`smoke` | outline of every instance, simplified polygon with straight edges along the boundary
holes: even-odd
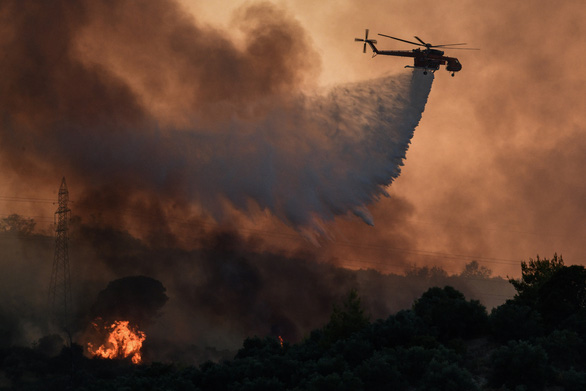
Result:
[[[74,210],[82,218],[72,224],[71,258],[79,319],[122,316],[136,299],[125,287],[146,282],[122,277],[139,275],[154,279],[137,289],[155,298],[136,306],[141,323],[160,308],[163,316],[146,329],[160,357],[176,354],[177,346],[191,340],[203,345],[234,349],[245,336],[274,334],[295,342],[326,321],[333,304],[361,283],[355,272],[319,262],[315,251],[276,251],[257,236],[207,225],[210,219],[274,216],[293,229],[325,232],[320,222],[353,213],[370,225],[375,222],[366,206],[386,195],[387,187],[399,176],[408,146],[424,110],[434,76],[405,70],[396,75],[324,89],[317,89],[318,56],[304,30],[286,11],[265,2],[236,10],[230,33],[201,24],[171,0],[25,2],[0,0],[1,29],[0,92],[0,162],[11,177],[26,178],[32,185],[53,187],[64,174],[75,189]],[[387,311],[409,303],[373,303],[373,316],[385,316]],[[42,307],[41,302],[24,295],[31,309]],[[5,318],[11,321],[18,306],[12,304]],[[48,261],[35,278],[50,274]],[[49,248],[35,261],[52,259]],[[400,200],[397,207],[407,214],[408,203]],[[40,297],[41,282],[30,289]],[[7,322],[10,333],[21,324]],[[20,333],[13,341],[31,340]],[[179,219],[192,225],[178,229]],[[163,286],[170,300],[164,303]]]
[[[446,47],[446,54],[458,57],[464,68],[453,79],[442,72],[436,75],[430,104],[418,129],[403,172],[390,189],[392,197],[404,197],[414,210],[405,218],[391,223],[410,227],[416,246],[394,246],[439,252],[447,255],[439,259],[421,256],[411,258],[419,265],[438,265],[455,271],[462,265],[452,254],[500,259],[505,262],[485,262],[498,274],[519,277],[518,261],[539,255],[552,256],[554,252],[563,253],[566,262],[585,264],[586,242],[584,168],[586,164],[584,129],[585,117],[581,102],[586,87],[583,75],[586,68],[586,26],[581,20],[585,5],[578,1],[567,1],[560,4],[542,0],[524,4],[500,0],[482,3],[459,0],[451,2],[449,10],[434,1],[425,0],[419,2],[373,1],[367,11],[361,2],[304,2],[296,8],[296,14],[313,33],[317,45],[324,48],[323,74],[333,81],[352,80],[376,74],[389,67],[402,67],[404,62],[380,56],[348,56],[358,49],[352,39],[367,27],[374,31],[410,40],[416,35],[435,44],[465,42],[480,51],[452,51]],[[394,206],[385,199],[376,205],[383,213],[379,215],[373,212],[379,231],[384,228],[384,218]],[[410,45],[380,38],[380,49],[410,49]],[[423,24],[419,12],[425,8],[428,16]],[[329,23],[313,16],[325,12]],[[384,262],[384,256],[378,255],[378,262]]]
[[[99,209],[101,221],[120,225],[120,212],[134,208],[160,217],[150,225],[162,227],[171,208],[180,215],[199,213],[221,219],[234,209],[244,211],[268,211],[292,227],[319,229],[319,222],[352,212],[369,224],[374,222],[365,206],[385,194],[385,189],[398,175],[410,140],[423,112],[433,78],[416,72],[314,92],[317,56],[302,28],[287,12],[265,2],[237,10],[233,24],[241,34],[236,37],[198,23],[172,1],[148,1],[25,3],[6,1],[2,2],[6,33],[1,43],[3,76],[0,87],[2,160],[16,175],[41,178],[65,176],[83,190],[76,206],[78,213],[89,215]],[[127,218],[129,225],[138,225],[139,218]]]
[[[95,298],[97,290],[103,289],[104,280],[109,274],[118,276],[138,274],[151,276],[158,287],[141,293],[150,300],[143,300],[130,310],[125,309],[116,315],[153,313],[152,309],[161,309],[157,317],[148,316],[152,321],[143,329],[146,333],[149,357],[156,360],[181,360],[196,361],[214,358],[228,357],[248,336],[281,336],[287,341],[298,342],[313,330],[322,327],[329,319],[333,305],[342,301],[351,289],[357,289],[368,314],[375,320],[409,307],[430,286],[451,285],[465,293],[468,298],[481,299],[489,308],[499,304],[512,295],[513,290],[507,280],[486,276],[465,274],[451,276],[441,269],[413,269],[406,275],[385,275],[372,270],[358,272],[317,261],[315,253],[307,252],[290,253],[265,251],[263,241],[256,237],[245,238],[234,231],[225,229],[211,230],[201,237],[200,249],[186,250],[175,248],[154,249],[124,233],[110,229],[82,226],[76,238],[76,258],[82,252],[92,268],[78,276],[86,282],[77,297]],[[127,300],[114,285],[130,286],[127,279],[118,279],[110,284],[99,296],[116,291],[115,297],[120,297],[110,312],[122,310],[126,301],[133,301],[134,293]],[[165,286],[169,300],[160,308],[160,282]],[[78,302],[80,309],[89,308],[92,302]]]
[[[158,312],[168,299],[164,292],[165,290],[161,282],[145,276],[133,276],[118,279],[110,282],[106,288],[99,293],[95,302],[92,306],[90,311],[93,318],[102,318],[106,323],[110,323],[116,320],[127,320],[136,325],[141,326],[153,321]]]

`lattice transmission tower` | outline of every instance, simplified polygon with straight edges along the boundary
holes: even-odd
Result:
[[[70,210],[68,207],[69,195],[65,179],[63,176],[59,191],[58,200],[58,207],[55,213],[55,227],[56,231],[55,250],[49,292],[49,318],[50,326],[56,328],[60,331],[65,331],[69,332],[70,313],[72,305],[72,298],[70,274],[69,261],[68,225]]]

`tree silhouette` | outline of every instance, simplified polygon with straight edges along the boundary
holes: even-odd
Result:
[[[33,233],[36,222],[31,218],[26,218],[21,216],[17,214],[12,214],[0,220],[0,232],[4,232],[23,235],[29,235]]]
[[[475,300],[467,301],[462,293],[449,286],[443,288],[435,287],[431,288],[422,295],[420,299],[416,300],[413,306],[414,312],[423,319],[423,320],[438,337],[443,340],[455,338],[468,338],[476,336],[484,332],[488,324],[488,316],[485,308],[479,301]]]
[[[493,309],[490,315],[490,323],[492,336],[497,340],[501,342],[506,342],[510,340],[515,340],[528,339],[532,340],[543,335],[544,331],[543,321],[540,313],[530,306],[521,303],[515,300],[507,300],[507,302],[498,307]]]
[[[513,285],[517,292],[517,300],[529,305],[533,306],[537,299],[537,294],[539,290],[551,277],[554,273],[564,267],[564,263],[561,254],[558,259],[557,252],[551,260],[546,258],[542,259],[537,254],[536,259],[530,258],[529,262],[521,262],[522,275],[521,279],[513,279],[509,278],[509,282]]]
[[[538,390],[543,389],[552,376],[552,371],[548,364],[548,357],[546,351],[539,346],[533,345],[526,341],[511,341],[507,345],[496,350],[492,355],[492,360],[493,370],[488,382],[493,386],[497,386],[505,385],[511,389],[514,389],[519,386],[525,386],[525,389]]]
[[[471,261],[470,263],[466,264],[464,269],[459,276],[467,278],[486,279],[490,278],[493,272],[488,268],[484,266],[479,265],[478,261]]]
[[[327,346],[338,340],[347,338],[354,333],[366,327],[369,323],[369,319],[365,314],[360,298],[356,290],[352,289],[343,303],[341,308],[335,304],[329,321],[324,328],[323,343]]]
[[[566,327],[572,327],[567,322],[574,323],[583,321],[586,309],[586,269],[582,266],[574,265],[567,267],[563,267],[555,271],[548,280],[537,290],[537,308],[541,314],[546,324],[550,329],[554,329],[559,326]]]

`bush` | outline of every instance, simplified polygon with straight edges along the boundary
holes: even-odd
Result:
[[[561,386],[563,386],[565,391],[581,391],[586,390],[586,372],[582,371],[576,371],[573,368],[560,374],[560,380]]]
[[[307,384],[302,389],[321,391],[359,391],[364,389],[363,386],[362,381],[352,373],[348,371],[341,374],[333,373],[325,376],[321,375],[315,375],[308,380]]]
[[[280,345],[279,341],[272,337],[266,337],[262,339],[256,336],[251,338],[246,338],[243,343],[243,347],[238,351],[235,357],[236,359],[240,359],[248,357],[256,357],[263,358],[272,355],[278,355],[283,354],[283,350]]]
[[[514,388],[518,386],[526,386],[530,389],[535,390],[541,390],[552,376],[552,372],[548,365],[548,357],[546,351],[540,346],[535,346],[526,341],[510,341],[508,345],[495,350],[492,356],[493,371],[489,380],[490,384],[497,387],[504,385],[510,388]]]
[[[378,391],[398,389],[406,389],[407,385],[398,369],[396,360],[391,350],[385,350],[376,353],[371,357],[356,368],[355,372],[363,381],[365,390],[374,391]]]
[[[474,381],[470,372],[454,363],[440,361],[433,359],[428,367],[424,377],[422,386],[419,388],[423,391],[471,391],[478,390],[478,387]]]
[[[368,339],[362,338],[361,334],[356,334],[346,340],[340,341],[333,345],[331,350],[332,354],[341,354],[347,363],[352,367],[354,367],[363,361],[372,356],[374,348]]]
[[[528,306],[508,299],[506,303],[492,310],[489,319],[491,334],[497,341],[504,342],[511,340],[532,340],[544,334],[544,328],[540,314],[535,310]]]
[[[586,342],[575,332],[567,330],[556,330],[547,336],[537,340],[540,346],[544,348],[548,355],[550,362],[556,367],[562,369],[569,369],[572,367],[582,368],[586,367]]]
[[[454,352],[442,346],[434,349],[426,349],[419,346],[408,348],[399,348],[394,351],[397,363],[398,369],[406,381],[413,385],[417,385],[421,383],[424,376],[430,368],[431,361],[435,361],[444,364],[459,363],[460,357]]]
[[[285,389],[284,384],[280,382],[277,378],[273,377],[269,378],[265,377],[258,377],[251,380],[251,379],[246,378],[239,387],[235,386],[234,388],[240,391],[280,391]]]

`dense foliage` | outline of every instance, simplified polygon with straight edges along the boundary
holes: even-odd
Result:
[[[521,280],[511,280],[518,294],[488,314],[480,302],[466,299],[462,293],[449,286],[431,288],[415,301],[411,309],[403,310],[385,319],[370,321],[362,306],[357,291],[351,291],[344,302],[333,309],[329,322],[321,328],[314,331],[298,344],[290,344],[271,337],[255,337],[247,338],[233,360],[218,363],[206,362],[198,367],[176,364],[153,363],[136,366],[129,362],[85,358],[79,346],[63,349],[59,355],[49,358],[50,339],[42,340],[35,349],[8,347],[0,349],[0,389],[39,390],[218,390],[463,390],[586,390],[586,269],[581,266],[565,266],[561,257],[555,256],[553,260],[541,259],[523,265]]]

